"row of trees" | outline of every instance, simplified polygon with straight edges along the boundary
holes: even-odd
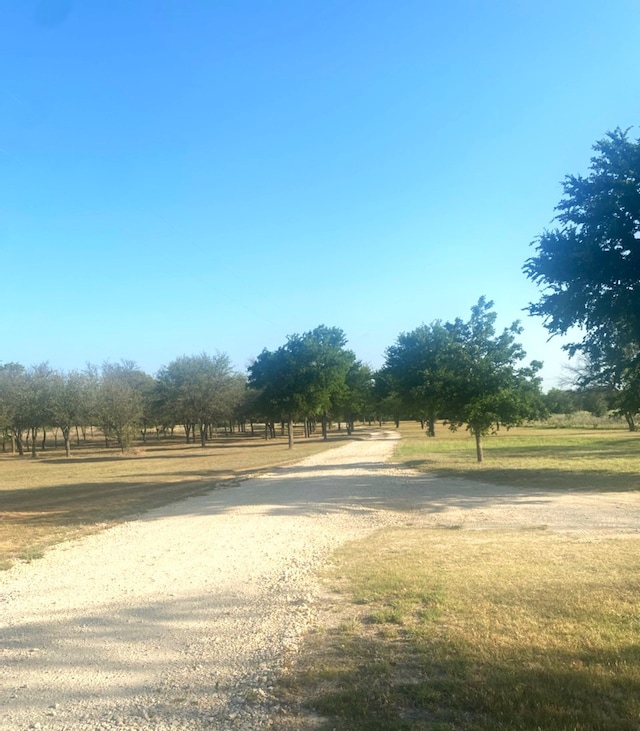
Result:
[[[445,419],[453,429],[466,424],[476,438],[478,460],[482,460],[482,436],[499,424],[510,426],[543,415],[538,371],[541,364],[519,365],[525,354],[515,339],[521,328],[516,324],[496,335],[492,303],[482,298],[473,310],[469,321],[435,322],[400,336],[387,351],[385,365],[376,374],[346,347],[346,337],[341,329],[323,325],[303,334],[290,336],[285,344],[273,351],[263,350],[249,368],[248,378],[234,371],[226,354],[177,357],[153,378],[129,362],[61,374],[44,364],[27,369],[14,363],[0,367],[0,426],[22,455],[26,438],[35,456],[37,435],[42,433],[44,447],[48,427],[60,431],[69,456],[73,430],[77,435],[89,425],[99,427],[108,443],[112,439],[124,452],[136,433],[172,431],[175,425],[183,425],[187,441],[199,438],[203,447],[218,424],[264,422],[266,436],[275,436],[277,423],[287,432],[290,448],[294,441],[294,423],[302,423],[307,436],[320,424],[325,439],[330,421],[344,423],[349,434],[358,420],[417,418],[428,424],[428,434],[435,435],[435,419]]]
[[[67,457],[70,453],[73,431],[79,442],[79,433],[89,427],[98,427],[104,435],[107,445],[113,440],[123,451],[128,448],[134,435],[140,432],[144,440],[149,429],[172,430],[178,424],[183,425],[188,439],[195,438],[196,424],[199,428],[203,446],[212,427],[224,419],[241,418],[246,401],[245,379],[233,371],[226,355],[202,355],[179,358],[168,365],[154,378],[140,370],[133,362],[125,361],[119,364],[106,363],[99,369],[91,365],[82,371],[61,372],[53,370],[45,363],[27,369],[15,362],[0,366],[0,428],[6,440],[12,440],[12,449],[23,456],[26,442],[30,444],[32,455],[36,453],[38,434],[42,434],[41,448],[45,448],[48,428],[61,433]]]

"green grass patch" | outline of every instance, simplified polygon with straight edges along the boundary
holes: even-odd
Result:
[[[324,719],[317,728],[357,731],[403,731],[411,729],[565,731],[637,731],[640,725],[640,539],[634,537],[587,543],[564,535],[532,531],[495,532],[430,529],[388,529],[338,550],[327,580],[333,593],[332,608],[336,619],[330,627],[312,634],[282,686],[283,696],[296,699]]]
[[[396,450],[395,458],[419,470],[444,476],[469,478],[497,484],[531,488],[574,490],[620,491],[640,490],[640,434],[618,429],[602,431],[571,429],[556,430],[524,427],[510,430],[503,429],[484,438],[484,463],[478,464],[475,458],[475,442],[468,432],[462,430],[452,433],[445,425],[438,425],[435,439],[427,437],[417,423],[401,423],[402,438]]]

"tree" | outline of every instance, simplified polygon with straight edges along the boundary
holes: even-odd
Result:
[[[346,423],[347,433],[352,434],[356,419],[366,419],[371,418],[375,412],[374,377],[371,368],[359,361],[355,361],[346,374],[345,381],[346,388],[338,399],[335,405],[338,411],[338,416],[343,418]]]
[[[396,343],[386,349],[386,360],[381,373],[387,380],[389,390],[397,393],[401,400],[404,412],[427,423],[427,432],[429,436],[435,436],[435,424],[437,419],[441,417],[447,396],[446,385],[451,372],[453,353],[452,349],[456,346],[451,325],[437,321],[429,325],[423,325],[408,333],[403,333],[398,336]]]
[[[580,407],[581,402],[579,394],[575,391],[571,390],[564,390],[555,388],[549,390],[544,396],[544,401],[547,411],[552,414],[561,414],[568,415],[576,412]]]
[[[73,427],[78,425],[83,418],[84,413],[86,392],[84,375],[76,371],[72,371],[68,373],[57,372],[52,374],[51,379],[49,410],[51,425],[60,428],[63,438],[66,456],[70,457],[70,434]]]
[[[0,366],[0,409],[2,413],[4,427],[11,440],[12,452],[18,451],[19,456],[24,456],[24,447],[23,438],[29,422],[28,415],[25,407],[27,390],[27,378],[24,366],[18,363],[8,363]]]
[[[28,369],[26,373],[26,386],[22,397],[21,408],[25,418],[28,432],[31,437],[31,457],[36,458],[37,434],[41,427],[46,435],[46,428],[50,419],[49,409],[51,392],[51,381],[53,372],[48,363],[44,362]]]
[[[452,343],[449,348],[448,372],[444,380],[445,403],[443,414],[453,428],[465,424],[476,440],[476,452],[478,463],[483,461],[482,437],[497,425],[509,427],[517,425],[528,419],[538,418],[545,413],[540,387],[541,379],[536,376],[543,364],[533,360],[529,366],[517,367],[526,355],[515,337],[523,331],[517,321],[500,334],[495,333],[496,313],[492,311],[493,303],[482,297],[473,308],[470,320],[465,323],[459,319],[447,326],[452,334]]]
[[[539,378],[535,375],[542,364],[534,361],[526,368],[517,365],[526,356],[515,338],[522,331],[517,321],[498,335],[495,331],[496,313],[492,311],[493,303],[482,297],[474,307],[469,321],[435,322],[399,336],[395,345],[387,349],[387,359],[381,375],[388,379],[404,403],[404,408],[426,417],[431,423],[429,432],[433,435],[433,423],[437,417],[449,422],[450,428],[455,429],[465,424],[474,436],[478,462],[483,461],[482,437],[497,425],[512,426],[542,414],[544,410]]]
[[[206,446],[207,436],[210,427],[219,421],[230,416],[240,395],[237,385],[237,375],[232,369],[229,357],[222,352],[212,356],[202,352],[200,355],[179,357],[161,369],[158,375],[159,390],[166,409],[174,415],[176,422],[184,424],[187,440],[192,435],[195,442],[195,426],[199,425],[201,446]]]
[[[134,362],[125,360],[118,364],[104,363],[101,370],[101,377],[97,396],[96,411],[98,422],[107,440],[111,437],[115,439],[122,452],[126,451],[129,447],[142,418],[143,412],[143,404],[142,395],[138,387],[141,373]]]
[[[266,419],[281,420],[288,424],[289,448],[293,448],[293,424],[297,419],[321,418],[323,437],[327,439],[327,421],[333,409],[337,407],[347,390],[347,375],[356,361],[354,354],[345,348],[346,338],[342,329],[321,325],[311,331],[289,336],[286,344],[274,351],[263,350],[249,368],[249,387],[259,390],[258,405]]]
[[[564,197],[556,208],[558,227],[544,232],[535,240],[536,254],[523,265],[526,275],[544,289],[539,301],[528,306],[529,313],[545,318],[545,327],[553,334],[564,334],[577,325],[584,333],[582,340],[565,346],[571,355],[580,352],[586,355],[598,373],[597,380],[613,385],[619,391],[633,389],[640,376],[640,141],[630,140],[627,132],[618,128],[596,143],[588,176],[567,175],[563,183]]]

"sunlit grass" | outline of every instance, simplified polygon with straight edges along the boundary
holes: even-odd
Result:
[[[640,726],[640,581],[639,538],[628,538],[587,543],[562,535],[529,531],[497,532],[400,529],[388,529],[338,550],[327,580],[334,592],[333,609],[340,622],[311,636],[306,647],[282,685],[285,696],[293,696],[327,719],[323,729],[339,728],[354,731],[428,729],[479,731],[510,730],[632,731]]]
[[[428,438],[417,423],[403,422],[400,428],[402,439],[397,448],[395,458],[422,471],[431,472],[444,476],[463,477],[499,484],[533,488],[609,490],[640,490],[640,433],[632,433],[624,429],[594,430],[567,429],[557,430],[524,427],[510,430],[503,429],[484,439],[485,462],[478,464],[475,459],[475,442],[465,429],[452,433],[445,425],[438,425],[436,438]]]

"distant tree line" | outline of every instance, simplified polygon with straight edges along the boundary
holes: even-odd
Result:
[[[0,430],[3,436],[3,450],[9,440],[12,450],[23,456],[27,447],[34,457],[38,448],[45,450],[51,434],[56,441],[60,433],[68,457],[73,439],[79,444],[87,429],[97,427],[104,437],[106,446],[114,443],[124,452],[138,434],[145,442],[152,429],[159,436],[173,431],[177,425],[183,426],[187,441],[195,441],[197,430],[203,446],[216,427],[223,423],[233,428],[233,424],[245,425],[250,401],[247,397],[245,378],[233,371],[228,356],[221,354],[213,356],[203,354],[196,356],[178,358],[160,371],[155,378],[142,371],[130,360],[118,364],[106,363],[100,368],[89,366],[81,371],[62,372],[51,369],[46,363],[28,368],[16,363],[0,364]]]
[[[124,452],[136,436],[146,440],[151,431],[158,438],[181,426],[187,441],[205,445],[218,428],[252,432],[259,422],[267,439],[286,434],[291,448],[294,443],[294,425],[302,425],[302,433],[307,437],[318,430],[327,439],[329,424],[336,423],[350,435],[357,421],[371,422],[389,419],[417,418],[428,426],[428,434],[435,435],[435,420],[445,420],[453,430],[465,424],[476,439],[478,461],[482,459],[482,436],[501,425],[509,426],[544,415],[537,361],[522,367],[523,351],[515,339],[521,331],[517,323],[497,335],[492,303],[482,298],[473,309],[470,321],[436,322],[399,336],[396,343],[387,349],[385,365],[375,373],[346,347],[346,336],[339,328],[322,325],[309,332],[293,335],[277,350],[263,350],[249,367],[247,376],[234,371],[227,354],[179,356],[152,377],[129,361],[67,372],[54,371],[46,363],[28,368],[14,362],[0,366],[0,429],[3,435],[3,450],[8,445],[20,455],[46,448],[48,439],[62,437],[67,456],[89,429],[98,428],[107,446],[115,444]]]

